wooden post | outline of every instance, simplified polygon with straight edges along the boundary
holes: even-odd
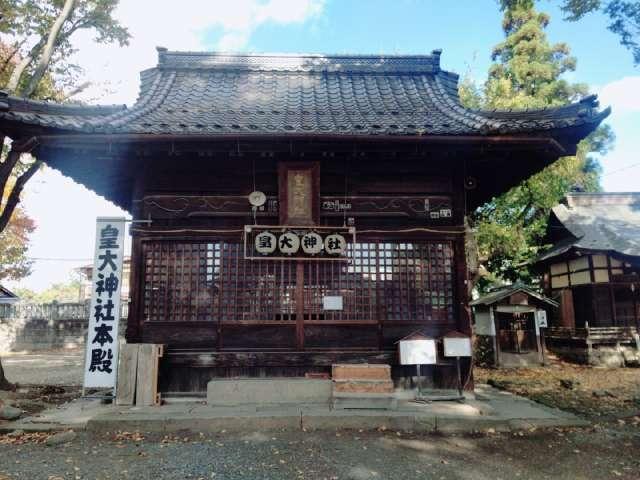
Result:
[[[495,366],[498,367],[500,366],[500,344],[498,336],[499,331],[496,319],[494,313],[494,309],[492,306],[490,309],[490,318],[493,323],[494,329],[494,350]]]
[[[538,357],[541,364],[544,365],[544,355],[542,349],[542,340],[541,342],[542,329],[538,326],[537,310],[533,313],[534,317],[534,331],[536,338],[536,343],[538,351]]]
[[[630,288],[632,289],[633,297],[634,317],[636,325],[637,330],[640,332],[640,315],[638,305],[638,297],[640,294],[640,289],[636,288],[634,288],[636,284],[632,284]]]
[[[296,266],[296,345],[298,350],[304,350],[304,312],[305,308],[304,301],[304,262],[298,259]]]
[[[464,397],[463,396],[463,387],[462,383],[461,372],[460,357],[456,357],[456,363],[457,377],[458,393],[460,398]]]
[[[612,325],[617,326],[617,319],[615,301],[615,293],[613,287],[612,278],[611,259],[607,254],[607,269],[609,278],[609,282],[608,284],[609,290],[610,304]],[[628,326],[628,321],[626,321],[624,326]]]

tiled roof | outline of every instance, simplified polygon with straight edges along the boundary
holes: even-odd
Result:
[[[567,236],[539,258],[537,262],[542,262],[563,254],[572,250],[594,250],[615,252],[622,255],[640,257],[640,193],[575,193],[567,196],[566,204],[561,204],[553,208],[553,214],[566,230]]]
[[[61,105],[30,101],[0,94],[0,122],[17,123],[73,132],[127,134],[214,135],[355,135],[362,136],[385,135],[494,135],[547,132],[582,127],[590,132],[609,113],[609,109],[599,112],[595,95],[566,107],[527,111],[476,111],[462,107],[458,97],[458,75],[441,70],[439,50],[429,55],[403,56],[252,55],[187,52],[172,52],[159,48],[158,66],[142,72],[139,99],[133,106],[89,107]]]
[[[558,303],[548,297],[544,296],[522,284],[517,283],[510,285],[502,286],[491,291],[485,295],[477,299],[470,302],[470,306],[487,305],[485,306],[492,305],[516,293],[522,292],[547,304],[554,307],[558,307]]]
[[[5,287],[1,285],[0,286],[0,299],[6,300],[7,299],[13,299],[18,300],[18,296]]]

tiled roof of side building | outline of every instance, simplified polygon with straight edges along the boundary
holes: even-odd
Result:
[[[579,127],[590,133],[609,112],[609,108],[599,112],[595,95],[565,107],[526,111],[480,111],[463,108],[458,98],[458,75],[440,69],[440,50],[435,50],[429,55],[399,56],[377,56],[273,55],[173,52],[158,48],[159,59],[157,67],[142,72],[139,98],[131,108],[120,106],[103,107],[62,105],[32,101],[0,94],[0,123],[24,124],[71,132],[121,134],[216,135],[350,135],[363,136],[386,135],[421,136],[535,134]]]
[[[574,193],[567,195],[566,202],[553,208],[552,212],[566,231],[566,237],[554,245],[551,249],[540,256],[536,262],[549,261],[572,250],[616,252],[621,255],[640,258],[640,192],[606,192],[602,193]]]

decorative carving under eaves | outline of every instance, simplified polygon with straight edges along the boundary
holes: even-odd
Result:
[[[437,221],[450,219],[453,215],[451,197],[445,196],[320,196],[320,215],[324,217],[379,217],[422,218]],[[143,218],[162,219],[205,217],[246,217],[252,215],[251,207],[246,196],[194,196],[150,195],[143,198]],[[279,212],[277,196],[268,196],[265,204],[257,209],[256,216],[261,217],[277,217]]]

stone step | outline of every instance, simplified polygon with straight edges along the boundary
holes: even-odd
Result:
[[[332,405],[333,409],[374,409],[397,410],[397,400],[394,396],[387,393],[365,393],[333,392]]]
[[[207,404],[215,406],[286,404],[328,404],[331,397],[332,389],[331,380],[277,377],[275,378],[212,379],[207,386]]]
[[[389,365],[383,364],[334,364],[332,367],[332,378],[335,380],[391,380],[391,369]]]
[[[334,380],[333,385],[333,392],[370,393],[394,393],[394,383],[390,380],[348,380]]]

